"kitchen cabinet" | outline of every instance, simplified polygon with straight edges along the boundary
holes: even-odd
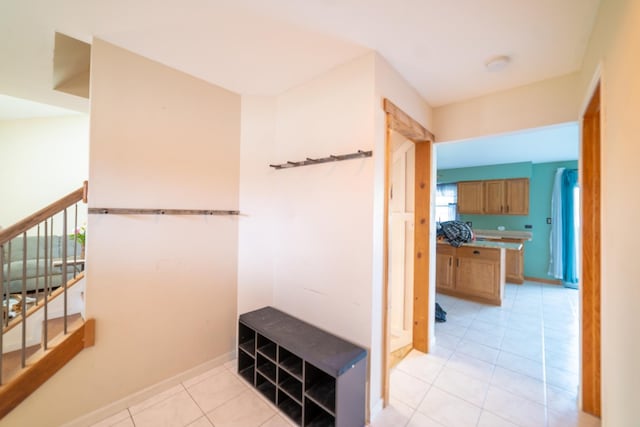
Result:
[[[457,207],[460,214],[483,214],[483,181],[467,181],[465,182],[459,182],[457,186]]]
[[[506,214],[515,215],[529,215],[529,179],[525,178],[521,178],[519,179],[513,179],[505,180],[505,190]]]
[[[436,283],[437,291],[446,294],[486,302],[497,305],[501,305],[504,292],[505,276],[505,248],[476,247],[472,245],[455,248],[445,243],[438,243],[436,255]]]
[[[522,249],[518,250],[511,250],[513,249],[506,250],[506,263],[505,268],[506,282],[520,284],[524,283],[524,242],[519,239],[509,239],[505,238],[501,240],[505,242],[523,243]]]
[[[458,182],[458,213],[463,214],[513,215],[528,215],[529,211],[529,178],[519,178],[517,179]]]
[[[493,180],[489,181],[484,181],[484,206],[483,213],[488,214],[503,214],[505,209],[506,200],[505,199],[505,180]]]
[[[453,289],[454,285],[454,261],[456,252],[456,248],[449,245],[439,244],[438,243],[436,253],[436,287],[439,289]]]

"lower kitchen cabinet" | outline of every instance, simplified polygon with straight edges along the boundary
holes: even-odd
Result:
[[[501,305],[504,292],[505,276],[505,249],[467,246],[456,248],[441,243],[437,245],[436,260],[436,283],[437,291],[446,294],[486,302],[497,305]]]
[[[271,306],[240,315],[238,329],[238,373],[299,427],[363,427],[365,423],[366,389],[366,350],[276,309]]]

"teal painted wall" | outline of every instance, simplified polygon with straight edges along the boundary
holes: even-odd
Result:
[[[503,179],[525,177],[530,178],[530,204],[529,215],[525,216],[509,215],[461,215],[459,220],[472,222],[473,228],[482,229],[495,229],[502,224],[507,230],[530,231],[534,234],[531,241],[525,242],[525,276],[534,278],[551,279],[547,273],[549,256],[549,238],[551,226],[546,223],[546,218],[551,216],[551,200],[554,176],[557,168],[563,167],[578,169],[578,161],[557,162],[533,164],[529,162],[466,168],[437,170],[438,183],[447,183],[472,180]],[[524,229],[527,224],[533,225],[532,230]]]

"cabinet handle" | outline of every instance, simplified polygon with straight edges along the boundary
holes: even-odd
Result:
[[[456,266],[459,267],[459,258],[457,258],[456,261]]]
[[[452,258],[449,258],[449,263],[448,263],[450,267],[452,264]]]
[[[503,211],[503,207],[501,204],[500,210],[501,214]]]
[[[507,205],[506,207],[506,211],[508,214],[509,210],[509,205]]]
[[[478,255],[481,253],[479,252],[481,251],[475,250],[474,249],[473,254]]]

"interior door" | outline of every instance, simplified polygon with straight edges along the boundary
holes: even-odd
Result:
[[[406,140],[393,146],[393,155],[390,173],[391,182],[389,198],[389,241],[390,247],[389,264],[391,329],[391,352],[395,351],[411,344],[413,339],[413,308],[414,268],[413,264],[414,242],[415,168],[415,144],[410,141]]]

